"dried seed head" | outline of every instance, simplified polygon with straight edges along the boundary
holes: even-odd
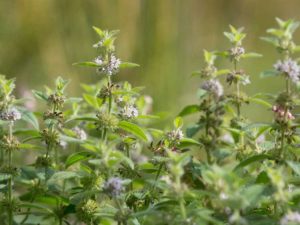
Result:
[[[94,214],[98,211],[99,207],[99,204],[95,201],[90,199],[88,200],[83,202],[77,206],[76,210],[76,214],[81,221],[88,223],[94,218]]]
[[[0,142],[0,147],[4,150],[8,152],[10,152],[14,151],[19,150],[19,146],[20,144],[17,138],[13,136],[14,137],[4,136],[3,136],[2,140]]]
[[[38,156],[36,160],[35,165],[37,168],[41,168],[50,167],[52,164],[52,160],[50,156],[48,155],[41,155],[43,156]]]
[[[111,114],[103,112],[99,112],[96,116],[98,119],[98,120],[95,124],[99,130],[100,129],[106,128],[112,130],[113,130],[117,129],[119,121],[118,118]]]
[[[62,107],[65,101],[65,97],[56,93],[49,95],[48,100],[47,98],[48,104],[49,106],[54,105],[58,107]]]

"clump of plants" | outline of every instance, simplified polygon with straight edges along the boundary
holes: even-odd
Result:
[[[284,84],[279,94],[260,93],[249,97],[243,90],[243,85],[250,85],[251,75],[240,66],[240,60],[261,57],[258,53],[248,52],[242,44],[246,36],[242,28],[230,27],[230,32],[223,32],[230,44],[225,50],[204,51],[204,64],[202,70],[192,73],[201,79],[197,93],[198,102],[183,108],[168,129],[162,130],[155,127],[160,118],[152,110],[150,97],[142,94],[143,87],[134,87],[126,81],[122,81],[120,71],[139,66],[118,58],[114,43],[118,31],[107,31],[94,27],[99,39],[93,46],[96,54],[92,60],[77,63],[73,65],[88,67],[99,78],[96,84],[82,84],[83,94],[79,97],[70,97],[67,92],[69,81],[58,76],[53,85],[43,90],[34,90],[33,94],[43,106],[43,111],[32,112],[25,107],[27,99],[18,99],[14,97],[15,80],[0,76],[0,162],[0,217],[3,224],[56,225],[92,225],[187,224],[217,224],[278,224],[283,225],[300,224],[300,198],[299,127],[297,115],[300,69],[295,55],[300,49],[293,39],[293,35],[299,25],[297,21],[277,19],[278,27],[266,30],[269,36],[261,38],[274,45],[280,57],[270,70],[261,73],[261,77],[280,76]],[[252,122],[242,114],[244,104],[259,104],[274,113],[273,121],[264,123]],[[217,68],[219,59],[229,61],[228,68]],[[195,122],[184,126],[184,117],[194,115]]]

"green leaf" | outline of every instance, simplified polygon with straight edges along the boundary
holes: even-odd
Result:
[[[185,107],[179,114],[180,117],[186,116],[192,114],[199,112],[199,105],[189,105]]]
[[[262,55],[258,53],[250,52],[252,53],[246,53],[241,56],[241,58],[258,58],[262,57]]]
[[[236,171],[253,163],[256,162],[264,160],[270,158],[270,156],[265,154],[258,154],[260,155],[255,155],[244,160],[237,165],[234,169],[234,171]]]
[[[204,124],[196,124],[194,125],[189,125],[191,126],[187,127],[186,132],[187,137],[191,138],[192,137],[199,131],[200,131],[200,129],[204,127]]]
[[[71,64],[77,66],[94,67],[99,67],[99,65],[98,64],[94,62],[87,61],[85,62],[80,62]]]
[[[177,129],[182,127],[183,125],[183,121],[182,117],[176,117],[173,123],[175,128]]]
[[[252,102],[268,107],[266,108],[272,108],[272,104],[268,103],[268,102],[260,98],[249,97],[248,99],[251,103]]]
[[[217,77],[218,76],[230,73],[231,71],[228,69],[221,69],[223,70],[218,70],[216,73]]]
[[[67,159],[65,163],[66,168],[67,168],[78,162],[89,159],[93,154],[91,152],[87,151],[83,151],[81,152],[77,152],[73,154],[70,155]]]
[[[290,161],[288,161],[286,162],[289,167],[299,176],[300,176],[300,163],[298,162]]]
[[[135,63],[127,62],[122,62],[119,67],[121,69],[128,68],[132,68],[139,67],[141,66]]]
[[[186,147],[194,145],[198,146],[202,145],[201,143],[191,138],[184,138],[180,140],[180,147]]]
[[[193,76],[197,76],[201,75],[201,71],[193,71],[191,75],[193,78]]]
[[[28,143],[24,144],[26,143],[21,143],[19,146],[20,149],[31,150],[39,150],[44,149],[40,147],[32,144],[26,144]]]
[[[125,121],[121,121],[120,123],[119,121],[119,128],[132,134],[138,138],[140,138],[142,140],[147,142],[148,140],[148,138],[146,132],[141,128],[137,125],[133,123]]]
[[[22,116],[21,119],[30,124],[37,130],[39,130],[39,125],[38,121],[36,117],[33,113],[29,111],[24,108],[19,108],[17,109],[21,112]]]
[[[71,179],[79,176],[78,175],[76,172],[68,171],[61,171],[56,173],[48,180],[48,181],[49,184],[53,183],[57,183],[59,181],[63,181],[67,179]]]
[[[99,28],[95,26],[93,26],[93,28],[96,32],[101,38],[104,36],[104,32]]]
[[[279,74],[277,71],[273,70],[266,70],[268,71],[263,71],[260,75],[261,78],[272,77],[280,75]]]
[[[47,101],[48,100],[48,96],[42,92],[34,90],[32,90],[32,92],[36,98],[40,99],[41,100]]]
[[[94,108],[97,109],[99,108],[99,106],[98,102],[97,97],[84,93],[83,96],[83,97],[88,104]]]

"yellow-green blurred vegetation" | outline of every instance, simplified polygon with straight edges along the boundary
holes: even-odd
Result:
[[[0,0],[0,72],[17,78],[18,91],[20,95],[26,90],[38,88],[45,84],[52,85],[52,79],[59,75],[73,80],[69,90],[71,95],[80,95],[80,82],[90,83],[99,79],[92,69],[71,66],[73,62],[95,59],[96,52],[91,45],[97,41],[97,37],[92,29],[93,24],[103,29],[121,29],[117,42],[117,52],[121,60],[135,62],[141,65],[141,68],[121,72],[115,79],[126,79],[138,86],[146,86],[145,92],[154,98],[154,111],[171,111],[173,116],[186,104],[196,102],[196,90],[200,83],[200,79],[190,76],[192,71],[201,69],[203,56],[203,49],[212,50],[225,50],[229,48],[229,44],[223,35],[223,31],[228,30],[228,23],[238,27],[244,26],[247,37],[245,41],[245,49],[263,54],[264,58],[244,60],[241,65],[251,77],[252,83],[245,89],[250,95],[259,92],[275,92],[281,89],[283,85],[280,78],[272,78],[260,79],[258,74],[263,70],[270,69],[278,56],[273,47],[258,38],[264,36],[266,29],[275,25],[274,17],[299,19],[300,0],[146,0]],[[264,120],[268,112],[265,108],[259,107],[244,107],[243,111],[253,119],[258,120]],[[223,67],[229,66],[228,62],[218,61],[218,66]],[[294,38],[300,42],[299,31]]]

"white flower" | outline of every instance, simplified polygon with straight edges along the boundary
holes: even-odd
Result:
[[[80,127],[76,127],[74,128],[73,129],[73,130],[77,138],[83,141],[87,139],[87,135],[85,131],[84,130],[79,128]]]
[[[181,129],[178,129],[174,130],[170,132],[167,133],[167,137],[170,141],[174,141],[176,142],[182,140],[184,137],[184,135]]]
[[[138,116],[139,115],[138,111],[136,107],[132,105],[125,105],[122,109],[121,107],[120,113],[121,117],[128,119],[134,118]]]
[[[202,84],[201,88],[204,90],[205,90],[213,95],[217,98],[221,97],[222,96],[224,91],[223,92],[223,87],[219,81],[215,79],[211,79],[211,80],[206,81]]]
[[[96,43],[92,46],[95,48],[99,48],[103,46],[103,41],[100,41]]]
[[[121,63],[120,59],[116,58],[116,56],[112,54],[113,55],[110,55],[107,61],[104,61],[102,57],[100,56],[98,57],[93,61],[100,67],[96,70],[101,74],[109,75],[113,75],[115,74],[119,71],[119,67]]]
[[[284,216],[280,221],[280,225],[298,224],[300,224],[300,213],[298,212],[290,212],[285,215]]]
[[[293,82],[295,82],[299,81],[300,69],[300,68],[296,61],[291,60],[293,59],[289,59],[287,60],[283,60],[285,61],[278,60],[276,64],[274,64],[274,67],[278,72],[286,74]]]
[[[68,143],[66,141],[62,140],[60,140],[59,145],[64,149],[66,149],[68,145]]]
[[[100,56],[98,56],[94,61],[97,65],[101,66],[103,63],[102,57]]]

